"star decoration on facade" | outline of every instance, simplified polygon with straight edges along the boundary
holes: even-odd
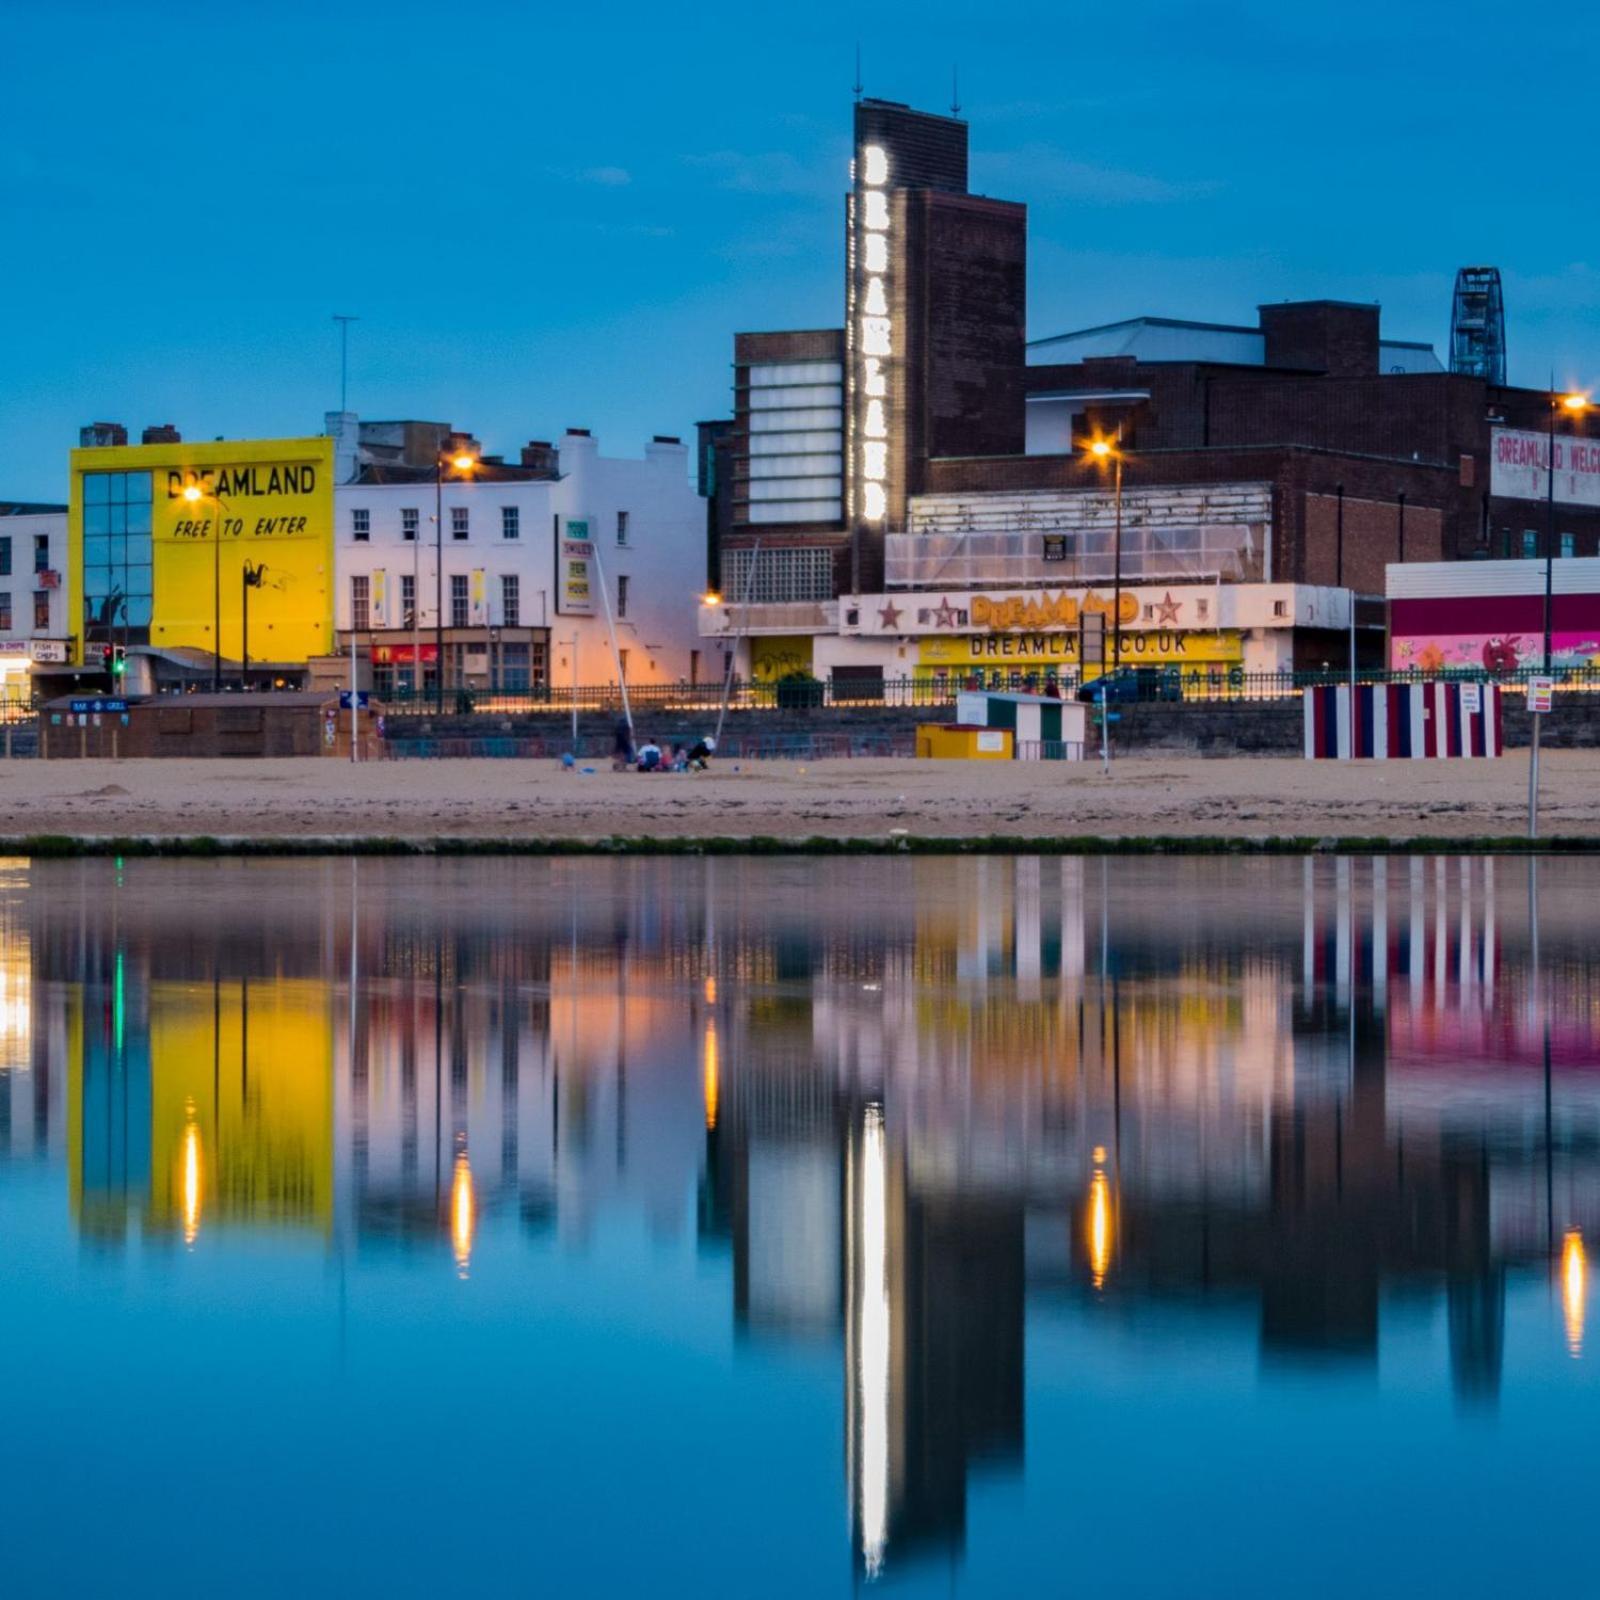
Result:
[[[900,608],[895,607],[892,601],[878,609],[882,627],[887,630],[896,630],[901,614]]]
[[[1166,626],[1175,625],[1178,621],[1178,614],[1182,603],[1173,600],[1169,590],[1162,601],[1155,603],[1154,608],[1158,625]]]
[[[942,628],[953,628],[956,620],[956,610],[945,597],[941,597],[941,603],[933,610],[933,619],[936,626]]]

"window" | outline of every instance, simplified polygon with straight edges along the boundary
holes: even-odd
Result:
[[[353,631],[365,631],[371,627],[370,610],[370,580],[366,574],[352,575],[351,582],[351,627]]]
[[[619,575],[617,579],[617,618],[621,619],[626,617],[629,581],[627,575]]]
[[[35,535],[34,568],[35,572],[42,572],[50,569],[49,538],[47,534]]]
[[[414,626],[416,622],[415,610],[416,606],[416,579],[414,574],[403,574],[400,579],[401,587],[401,606],[403,622],[405,626]]]
[[[1575,536],[1571,533],[1561,533],[1560,538],[1560,546],[1559,553],[1562,558],[1572,558],[1575,554]]]
[[[502,537],[508,540],[515,540],[519,538],[520,532],[520,525],[519,508],[513,504],[501,507]]]
[[[499,660],[499,688],[501,692],[515,694],[528,692],[530,688],[530,647],[528,643],[512,642],[501,645]]]
[[[112,629],[132,643],[147,643],[152,606],[151,472],[93,472],[82,474],[84,637],[86,641],[109,639]]]
[[[0,537],[0,575],[9,576],[12,572],[12,541],[10,536]]]
[[[726,552],[723,559],[723,594],[743,600],[747,590],[752,604],[827,600],[833,597],[833,554],[826,548],[761,548],[752,582],[750,577],[751,550],[737,549]]]
[[[501,576],[501,621],[503,626],[515,627],[520,625],[520,581],[518,575],[507,574]]]
[[[367,542],[370,537],[370,513],[368,509],[362,508],[351,508],[351,529],[353,540],[360,542]]]
[[[418,538],[419,516],[418,508],[412,507],[406,507],[401,509],[401,516],[402,538],[407,541],[414,541]]]
[[[629,520],[629,511],[619,510],[616,514],[616,541],[619,546],[628,544]]]
[[[50,592],[46,590],[36,590],[33,594],[33,628],[37,630],[48,631],[50,624]]]
[[[455,574],[450,577],[450,627],[455,628],[464,628],[469,626],[470,613],[469,580],[467,576],[462,574]]]
[[[464,540],[468,538],[469,532],[469,515],[468,508],[463,506],[455,506],[450,509],[452,537],[457,540]]]
[[[0,592],[0,633],[9,633],[13,625],[12,598],[9,591]]]
[[[1529,559],[1536,557],[1538,553],[1538,535],[1536,530],[1523,530],[1522,539],[1522,558]]]
[[[1273,615],[1277,618],[1283,618],[1288,616],[1289,610],[1287,601],[1281,600],[1275,600],[1273,603]]]

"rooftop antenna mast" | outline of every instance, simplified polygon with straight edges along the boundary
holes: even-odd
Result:
[[[952,97],[951,114],[953,118],[959,118],[961,109],[959,98],[958,66],[952,65]]]
[[[863,91],[861,61],[861,48],[858,42],[855,48],[855,75],[853,87],[854,98],[858,102],[862,97]]]
[[[349,323],[361,319],[357,316],[346,314],[334,314],[332,320],[339,324],[341,329],[340,396],[340,412],[343,413],[347,408],[348,341]]]

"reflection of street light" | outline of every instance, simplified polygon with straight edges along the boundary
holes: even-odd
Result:
[[[182,1140],[181,1197],[185,1245],[192,1246],[199,1231],[202,1203],[201,1149],[199,1131],[195,1118],[194,1102],[191,1097],[186,1103],[186,1123]]]
[[[1587,1299],[1587,1270],[1586,1253],[1580,1231],[1572,1228],[1564,1236],[1561,1263],[1562,1297],[1569,1352],[1575,1358],[1581,1354]]]
[[[221,692],[220,606],[220,545],[223,504],[221,496],[214,492],[207,494],[198,484],[192,483],[183,488],[183,498],[192,505],[206,499],[212,500],[217,512],[216,528],[212,539],[214,551],[214,659],[213,692]]]
[[[1087,1214],[1087,1234],[1088,1256],[1093,1286],[1097,1290],[1102,1287],[1111,1261],[1113,1216],[1109,1183],[1104,1169],[1097,1164],[1091,1178]],[[1103,1151],[1098,1151],[1099,1156],[1103,1159]]]
[[[435,463],[436,507],[436,708],[441,715],[443,710],[444,635],[443,610],[442,527],[442,484],[446,467],[459,474],[468,474],[478,466],[477,459],[469,453],[459,452],[448,458],[442,454],[437,455]],[[354,619],[352,615],[351,650],[355,650]]]
[[[703,1045],[703,1097],[705,1125],[708,1131],[714,1130],[717,1124],[720,1095],[719,1049],[714,1018],[707,1017]]]
[[[705,593],[701,598],[701,604],[708,608],[714,608],[722,603],[722,597],[719,592],[712,590]]]
[[[452,1246],[459,1277],[465,1279],[468,1274],[475,1230],[475,1199],[469,1158],[464,1148],[458,1152],[454,1163],[451,1193],[451,1226]]]

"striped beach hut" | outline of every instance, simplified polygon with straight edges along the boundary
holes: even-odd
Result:
[[[1420,684],[1341,685],[1306,689],[1303,694],[1305,755],[1308,759],[1464,759],[1497,757],[1503,750],[1500,690],[1494,683],[1437,681]]]

